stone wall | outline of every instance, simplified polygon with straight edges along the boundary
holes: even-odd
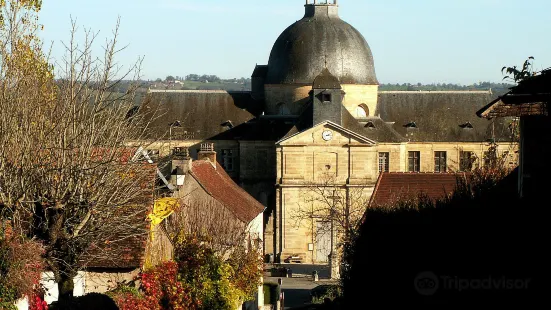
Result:
[[[408,151],[416,151],[420,152],[420,172],[435,172],[435,167],[434,152],[441,151],[446,152],[448,172],[460,171],[460,155],[462,151],[467,151],[472,152],[475,158],[474,167],[478,165],[483,166],[485,154],[489,148],[489,143],[407,143],[405,153],[401,156],[403,163],[400,164],[404,166],[403,172],[408,172]],[[518,144],[505,143],[498,145],[498,156],[504,155],[508,166],[513,167],[517,165],[518,161]]]
[[[281,84],[273,85],[275,84],[265,84],[265,115],[279,115],[280,107],[281,103],[288,110],[290,115],[299,115],[302,110],[307,104],[309,101],[309,93],[312,89],[312,85],[303,85]]]
[[[348,111],[355,117],[360,117],[357,113],[357,106],[364,104],[368,107],[368,116],[377,116],[377,111],[376,110],[378,98],[378,85],[369,85],[347,84],[343,84],[342,86],[345,93],[343,104]]]
[[[312,85],[304,85],[282,84],[277,85],[265,84],[266,115],[278,115],[280,110],[279,105],[283,103],[290,112],[291,115],[299,115],[302,110],[309,101],[309,94],[312,89]],[[368,116],[376,116],[376,111],[378,96],[378,85],[369,85],[343,84],[342,87],[345,94],[343,104],[354,117],[358,117],[356,109],[359,105],[364,104],[368,107]]]
[[[85,294],[92,293],[104,293],[113,289],[116,288],[119,283],[131,281],[137,277],[140,271],[139,268],[131,271],[125,272],[103,272],[99,271],[95,272],[86,272],[84,277],[85,289]]]

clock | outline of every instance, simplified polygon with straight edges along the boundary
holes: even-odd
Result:
[[[322,134],[322,138],[326,141],[330,141],[333,137],[333,133],[331,131],[327,130],[324,130]]]

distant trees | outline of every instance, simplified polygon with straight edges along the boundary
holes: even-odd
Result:
[[[218,76],[214,75],[202,75],[194,74],[190,74],[185,77],[186,82],[187,81],[206,82],[206,81],[211,82],[220,82],[221,80]]]
[[[449,83],[438,83],[426,84],[418,83],[414,84],[408,83],[394,83],[380,84],[380,91],[463,91],[484,90],[488,90],[492,89],[496,93],[501,93],[514,85],[507,83],[480,82],[469,85],[464,85]]]

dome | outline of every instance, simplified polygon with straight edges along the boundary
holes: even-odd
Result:
[[[339,79],[341,84],[356,84],[377,85],[378,83],[375,72],[372,53],[364,37],[353,27],[339,18],[338,13],[338,6],[334,4],[307,4],[305,16],[289,27],[279,36],[272,49],[269,60],[266,84],[312,84],[317,75],[326,67]]]

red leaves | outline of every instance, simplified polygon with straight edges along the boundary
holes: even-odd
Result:
[[[43,262],[41,256],[44,250],[41,244],[31,240],[27,240],[14,235],[9,225],[4,225],[4,235],[2,235],[2,230],[0,230],[0,288],[0,300],[9,301],[14,301],[25,296],[33,295],[38,284],[43,270]]]
[[[168,262],[159,266],[140,275],[141,289],[142,293],[136,295],[128,292],[114,294],[113,298],[121,310],[144,310],[148,309],[155,310],[170,309],[179,310],[197,308],[192,305],[192,301],[189,289],[185,287],[183,283],[179,282],[177,278],[178,270],[176,263],[172,262]]]

